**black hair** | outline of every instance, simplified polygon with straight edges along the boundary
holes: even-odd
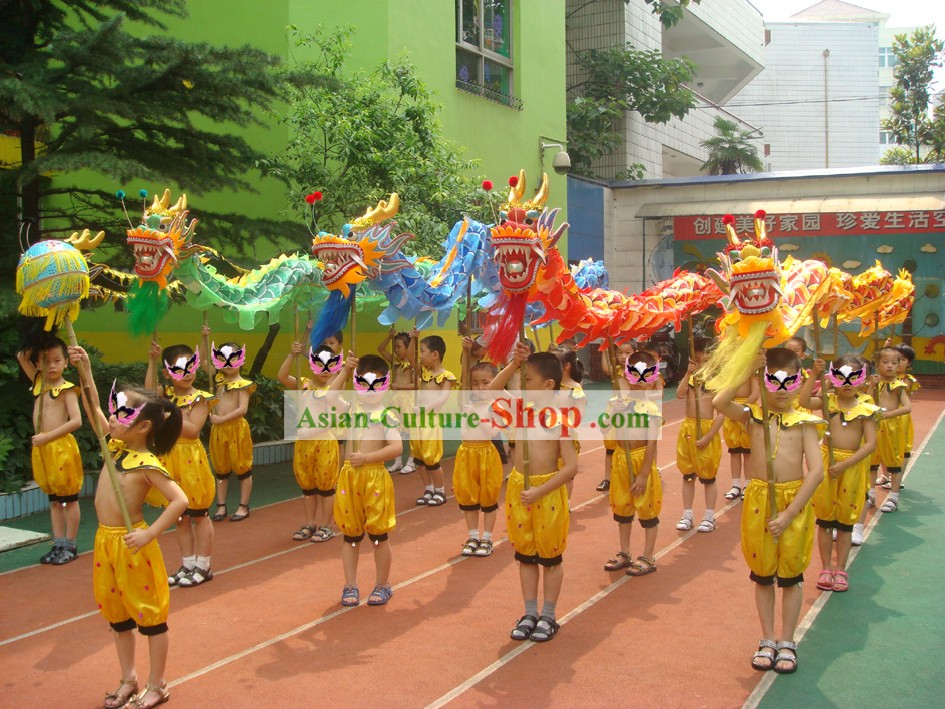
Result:
[[[801,367],[801,361],[799,356],[793,351],[787,348],[781,347],[767,349],[765,352],[766,362],[766,366],[768,370],[773,371],[780,369],[786,369],[792,367],[799,371]]]
[[[563,371],[561,363],[557,355],[549,352],[537,352],[529,355],[526,364],[535,367],[540,377],[544,380],[553,380],[555,389],[560,388]]]
[[[916,354],[914,348],[906,344],[902,343],[895,346],[895,348],[899,351],[901,355],[907,359],[910,365],[914,362]]]
[[[146,403],[136,421],[149,421],[151,426],[146,443],[149,451],[158,456],[167,454],[175,445],[182,431],[183,418],[179,408],[167,399],[159,398],[149,391],[138,388],[124,389],[131,392]]]
[[[420,344],[424,345],[427,349],[438,354],[441,360],[445,357],[446,347],[443,338],[437,335],[432,335],[425,337],[421,340]]]
[[[228,346],[232,349],[237,350],[242,348],[242,345],[232,341],[227,341],[218,346],[216,349],[221,349]]]
[[[473,372],[484,370],[488,372],[493,379],[498,375],[499,370],[492,362],[482,361],[470,367],[470,377]]]
[[[69,355],[68,352],[68,347],[63,340],[52,335],[48,340],[44,341],[42,344],[37,350],[35,354],[38,358],[38,352],[42,352],[52,350],[59,348],[64,358],[68,362]]]
[[[190,346],[182,344],[172,345],[163,349],[161,355],[162,361],[168,363],[172,364],[177,361],[180,357],[193,357],[194,351]]]
[[[799,336],[793,336],[786,342],[798,344],[805,355],[808,348],[807,343],[805,339]]]
[[[340,343],[344,343],[344,337],[343,332],[342,330],[338,330],[332,335],[330,335]]]
[[[838,369],[844,366],[849,366],[855,369],[861,369],[865,367],[868,369],[868,365],[862,358],[855,354],[844,354],[833,358],[831,365],[833,368]]]
[[[852,354],[850,355],[860,366],[865,368],[868,375],[871,370],[871,362],[865,357],[861,355],[857,354]]]
[[[875,354],[875,360],[878,362],[881,357],[883,352],[891,352],[895,353],[898,357],[902,357],[903,355],[899,349],[895,346],[884,346],[878,349]]]
[[[367,372],[371,372],[378,376],[388,376],[390,371],[387,361],[378,355],[368,354],[359,358],[359,362],[356,373],[360,376],[364,376]]]
[[[632,352],[629,356],[627,362],[636,362],[641,361],[647,364],[648,367],[656,366],[657,362],[657,358],[650,352],[644,349],[639,349]]]
[[[564,369],[564,365],[568,365],[570,370],[570,376],[574,381],[578,383],[582,382],[583,376],[583,364],[578,358],[575,350],[568,347],[561,347],[555,351]]]
[[[409,346],[410,341],[410,337],[409,333],[405,332],[398,332],[393,339],[394,342],[401,341],[405,347]]]

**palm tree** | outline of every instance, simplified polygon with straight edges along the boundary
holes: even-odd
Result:
[[[756,132],[741,128],[737,122],[717,116],[714,121],[715,136],[700,143],[708,152],[708,158],[701,168],[708,175],[721,175],[764,171],[764,167],[756,148],[750,141],[757,139],[752,134]]]

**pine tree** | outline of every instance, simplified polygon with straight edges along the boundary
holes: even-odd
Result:
[[[161,19],[186,17],[185,0],[8,0],[0,3],[0,133],[20,139],[19,162],[0,166],[4,201],[9,205],[11,188],[20,200],[19,219],[31,225],[34,238],[41,224],[43,233],[67,232],[82,223],[102,228],[116,214],[102,215],[101,210],[116,207],[113,194],[61,185],[47,176],[87,169],[123,184],[133,180],[174,182],[198,193],[223,187],[250,188],[245,173],[262,156],[232,129],[260,123],[259,112],[281,96],[280,83],[273,71],[278,59],[250,46],[228,48],[180,41],[167,32]],[[128,22],[142,24],[154,34],[128,31]]]

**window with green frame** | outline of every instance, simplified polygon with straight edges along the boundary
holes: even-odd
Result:
[[[511,39],[511,0],[456,0],[456,85],[459,89],[470,92],[515,108],[521,108],[521,102],[513,96],[513,69]]]

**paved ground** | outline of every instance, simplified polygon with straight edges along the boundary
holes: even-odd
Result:
[[[500,520],[496,553],[488,559],[467,559],[457,554],[467,532],[455,504],[428,510],[412,505],[420,486],[418,476],[396,476],[398,527],[393,538],[395,596],[388,607],[343,609],[338,604],[342,581],[338,539],[319,545],[288,540],[301,521],[301,504],[287,466],[259,469],[252,517],[243,524],[218,523],[212,584],[172,591],[171,654],[168,672],[175,705],[384,706],[683,706],[728,707],[777,701],[782,706],[926,706],[942,694],[942,583],[943,485],[937,462],[945,453],[945,432],[933,436],[910,474],[900,513],[881,516],[851,569],[851,591],[822,603],[812,581],[805,584],[805,613],[820,611],[800,647],[801,670],[760,690],[767,677],[748,667],[758,636],[752,592],[738,542],[739,503],[719,506],[719,527],[713,535],[681,534],[672,529],[681,509],[679,476],[672,458],[681,412],[677,401],[666,404],[666,428],[658,459],[666,493],[659,539],[659,573],[637,580],[600,568],[616,547],[616,530],[604,496],[592,489],[601,477],[603,450],[587,446],[572,501],[574,514],[559,612],[564,627],[550,645],[516,644],[507,635],[521,611],[517,570]],[[0,705],[35,706],[97,706],[118,675],[111,637],[91,598],[91,555],[57,569],[33,565],[41,547],[0,553]],[[915,404],[917,441],[923,441],[938,418],[945,392],[921,392]],[[374,583],[369,549],[363,550],[360,574],[363,597]],[[169,567],[176,568],[180,558],[172,535],[160,540]],[[89,549],[95,514],[86,508],[79,549]],[[44,530],[48,519],[43,514],[10,525]],[[139,640],[139,673],[146,674],[146,646]],[[723,459],[720,492],[728,488],[727,460]],[[642,536],[636,527],[631,549],[640,554]]]

